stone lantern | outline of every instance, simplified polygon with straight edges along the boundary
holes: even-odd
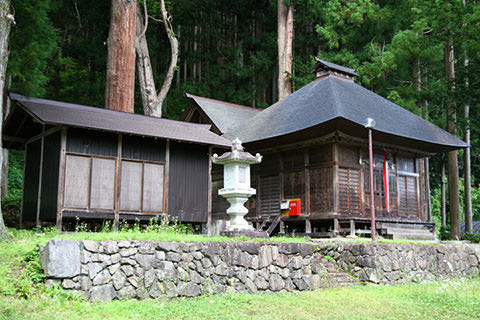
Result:
[[[255,194],[256,190],[250,186],[250,165],[260,163],[263,157],[258,153],[254,156],[247,152],[245,152],[240,140],[237,138],[232,141],[232,150],[220,156],[214,154],[211,161],[216,164],[220,164],[224,165],[224,188],[219,190],[219,195],[223,196],[230,203],[230,207],[226,211],[230,218],[228,222],[225,230],[227,234],[232,235],[263,236],[252,227],[244,218],[248,211],[244,204],[250,196]]]

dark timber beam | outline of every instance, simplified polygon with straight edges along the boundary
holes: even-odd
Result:
[[[21,211],[19,225],[20,229],[24,228],[23,227],[23,221],[24,207],[25,189],[25,176],[27,160],[27,148],[25,148],[24,155],[23,170],[22,189],[21,209]]]
[[[27,144],[43,138],[44,137],[61,130],[61,128],[59,127],[55,127],[47,130],[43,130],[41,134],[35,136],[30,138],[26,141]]]
[[[207,202],[207,232],[208,236],[213,235],[212,231],[212,159],[211,161],[212,153],[212,146],[209,147],[208,158],[209,156],[208,163],[208,184],[207,191],[208,189]]]
[[[123,138],[123,134],[119,133],[117,139],[117,152],[115,174],[115,189],[114,212],[114,216],[113,227],[115,231],[118,231],[119,225],[120,213],[119,215],[120,209],[120,201],[121,179],[121,162],[122,152]]]
[[[332,178],[331,176],[332,181],[333,193],[332,191],[333,199],[333,212],[338,212],[338,190],[339,192],[338,183],[338,152],[337,148],[338,144],[334,143],[333,145],[332,143],[332,158],[333,162],[332,173]]]
[[[36,226],[39,227],[40,225],[40,216],[41,202],[42,182],[43,171],[44,151],[44,136],[42,135],[41,138],[40,159],[39,170],[37,200],[36,221]],[[46,131],[44,126],[43,125],[42,130],[42,134]]]
[[[61,128],[60,153],[58,183],[57,209],[56,227],[60,233],[62,230],[62,213],[64,197],[65,181],[66,151],[67,134],[67,130],[66,126]]]
[[[166,140],[165,149],[165,182],[164,187],[165,185],[164,192],[164,214],[168,214],[169,210],[169,200],[168,202],[169,196],[169,183],[170,177],[169,173],[170,161],[170,140],[168,139]]]
[[[2,136],[3,140],[11,142],[17,142],[23,144],[25,144],[28,140],[29,139],[15,137],[6,135]]]

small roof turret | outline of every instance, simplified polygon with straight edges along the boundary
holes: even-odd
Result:
[[[313,57],[317,62],[311,72],[316,74],[317,78],[321,78],[331,76],[335,76],[344,79],[349,80],[353,82],[355,76],[358,76],[354,69],[342,66],[323,60],[322,60],[317,57]]]

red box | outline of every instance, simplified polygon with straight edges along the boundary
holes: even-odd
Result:
[[[301,212],[301,199],[289,199],[289,216],[299,216]]]

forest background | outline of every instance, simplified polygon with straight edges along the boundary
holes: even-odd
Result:
[[[355,69],[359,76],[356,82],[443,128],[447,125],[447,106],[456,110],[456,135],[465,140],[468,127],[471,132],[472,209],[475,220],[480,220],[480,147],[479,143],[480,121],[480,6],[478,1],[414,0],[396,1],[348,0],[288,0],[283,3],[293,9],[293,70],[288,74],[294,92],[315,78],[310,72],[314,64],[314,56]],[[277,41],[277,1],[269,0],[179,0],[166,3],[175,35],[179,42],[179,58],[171,87],[163,107],[163,117],[178,119],[188,103],[184,92],[264,109],[278,100]],[[11,0],[16,25],[12,26],[8,70],[10,77],[10,91],[30,96],[100,107],[104,107],[107,58],[107,42],[110,19],[110,1],[78,0]],[[146,5],[150,16],[146,34],[155,82],[162,83],[171,57],[169,40],[162,24],[159,1],[148,1]],[[8,195],[1,201],[6,225],[17,226],[22,191],[23,151],[10,151],[9,164]],[[430,159],[430,176],[433,218],[437,223],[441,222],[441,166],[447,162],[446,155],[436,155]],[[135,112],[143,113],[140,91],[136,80],[135,97]],[[464,151],[458,152],[460,177],[464,175]],[[460,188],[461,212],[464,216],[464,194],[462,178]],[[454,67],[454,76],[448,76],[447,66]],[[454,61],[449,65],[447,56]]]

